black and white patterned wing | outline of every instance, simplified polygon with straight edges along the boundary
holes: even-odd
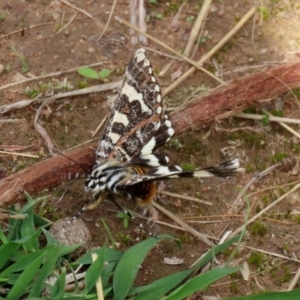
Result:
[[[231,160],[209,167],[192,171],[184,171],[178,166],[160,166],[153,168],[148,172],[140,175],[138,173],[130,178],[126,178],[123,182],[118,185],[121,187],[131,186],[143,182],[145,182],[161,180],[184,177],[186,178],[195,177],[193,178],[218,177],[227,177],[235,175],[236,173],[244,171],[244,169],[240,168],[240,164],[239,159],[236,158]]]
[[[98,162],[109,159],[116,159],[121,163],[129,161],[133,158],[142,155],[148,155],[152,153],[155,148],[162,145],[167,142],[174,133],[171,123],[164,114],[164,110],[161,93],[161,89],[153,70],[149,58],[145,55],[145,50],[142,48],[136,51],[127,68],[124,80],[119,93],[116,99],[101,140],[96,153]]]

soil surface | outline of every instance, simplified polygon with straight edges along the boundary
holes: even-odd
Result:
[[[149,40],[147,44],[133,45],[129,28],[115,20],[114,15],[129,20],[130,12],[129,1],[118,1],[110,19],[113,1],[96,0],[70,3],[93,15],[94,20],[83,13],[57,1],[31,1],[1,0],[0,8],[0,107],[39,96],[46,97],[62,92],[122,79],[129,60],[136,49],[144,45],[157,73],[163,70],[168,63],[174,63],[160,80],[163,89],[170,85],[176,75],[184,73],[190,66],[170,57],[166,50]],[[226,231],[234,231],[243,225],[249,201],[249,218],[254,216],[292,188],[299,179],[298,160],[300,149],[299,139],[276,123],[231,118],[224,121],[208,124],[206,128],[194,128],[187,134],[175,137],[163,150],[169,154],[171,162],[187,169],[212,165],[237,156],[246,171],[233,178],[225,179],[214,178],[205,180],[191,179],[179,179],[166,182],[164,191],[190,196],[209,202],[205,204],[160,194],[159,203],[217,244]],[[205,68],[226,82],[254,72],[259,72],[283,63],[297,60],[300,52],[300,4],[298,0],[255,1],[229,1],[213,1],[202,32],[194,48],[193,59],[197,61],[231,30],[242,17],[258,2],[257,12],[235,36],[205,64]],[[240,275],[222,280],[205,291],[205,295],[224,297],[267,291],[286,290],[299,267],[300,257],[300,191],[296,190],[248,226],[243,243],[232,263],[238,265],[248,263],[251,277],[246,281]],[[39,122],[47,131],[59,152],[77,146],[93,138],[92,134],[108,112],[112,98],[118,91],[110,92],[63,98],[51,103],[43,112]],[[22,119],[19,123],[8,122],[0,123],[0,144],[3,150],[9,150],[8,145],[32,147],[21,152],[38,156],[38,158],[28,158],[14,155],[0,154],[0,176],[7,176],[49,156],[44,140],[34,128],[33,121],[35,114],[41,103],[33,102],[30,106],[12,110],[1,116],[1,120]],[[193,25],[201,8],[202,1],[170,1],[145,1],[147,33],[179,52],[185,48]],[[141,285],[186,268],[211,247],[189,233],[161,224],[158,233],[167,233],[182,240],[182,252],[171,242],[163,242],[153,249],[143,264],[136,284]],[[104,201],[96,210],[86,212],[82,217],[88,226],[92,237],[91,248],[110,241],[109,236],[103,225],[102,220],[106,223],[119,247],[124,250],[141,238],[133,221],[125,230],[123,220],[117,217],[118,210],[112,203]],[[47,201],[39,208],[38,213],[53,220],[73,216],[92,198],[83,191],[84,181],[80,180],[32,196],[48,195]],[[219,82],[198,70],[173,91],[164,101],[169,108],[176,107],[195,96],[218,86]],[[267,99],[263,107],[252,107],[247,111],[262,114],[262,108],[277,115],[296,119],[300,117],[298,89],[274,99]],[[75,71],[40,79],[4,88],[8,84],[28,78],[79,68],[96,62],[101,64],[93,68],[98,71],[109,69],[112,73],[101,81],[83,77]],[[278,168],[254,183],[242,197],[240,209],[232,213],[233,204],[242,188],[256,175],[288,157],[295,157],[288,160],[284,168]],[[164,257],[184,259],[183,265],[166,265],[163,261]],[[221,255],[215,263],[225,263],[231,254],[231,250]],[[159,221],[176,224],[159,211]],[[124,206],[138,212],[133,204],[124,202]],[[300,125],[290,125],[298,133]]]

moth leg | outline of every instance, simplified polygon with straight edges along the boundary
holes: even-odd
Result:
[[[145,232],[150,236],[156,238],[158,238],[154,232],[150,231],[145,227],[144,227],[142,223],[141,223],[127,210],[121,206],[115,198],[115,195],[111,194],[107,197],[109,197],[109,201],[110,200],[132,220],[141,230]]]
[[[92,210],[99,206],[105,197],[106,196],[105,193],[99,193],[94,196],[94,201],[91,203],[85,206],[84,210]]]

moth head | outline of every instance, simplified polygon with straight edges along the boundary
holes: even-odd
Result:
[[[88,191],[92,191],[94,194],[104,190],[106,187],[107,180],[108,174],[107,170],[109,170],[111,166],[111,161],[108,161],[104,163],[96,162],[96,163],[93,167],[92,171],[88,177],[85,183],[85,189]]]

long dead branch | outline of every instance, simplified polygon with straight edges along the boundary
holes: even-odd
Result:
[[[180,134],[192,128],[196,128],[205,125],[214,120],[218,120],[232,116],[237,113],[250,106],[257,104],[266,99],[270,99],[290,90],[295,88],[300,87],[300,62],[284,65],[256,74],[245,77],[231,82],[226,85],[213,90],[210,94],[191,102],[172,113],[171,118],[176,132]],[[75,176],[76,173],[88,172],[94,163],[95,157],[94,151],[87,147],[65,153],[69,158],[63,156],[59,156],[45,160],[5,178],[0,181],[0,205],[5,203],[10,204],[24,197],[23,192],[25,190],[31,193],[35,193],[44,189],[56,186],[69,179],[69,176]],[[90,146],[95,148],[95,144]]]

